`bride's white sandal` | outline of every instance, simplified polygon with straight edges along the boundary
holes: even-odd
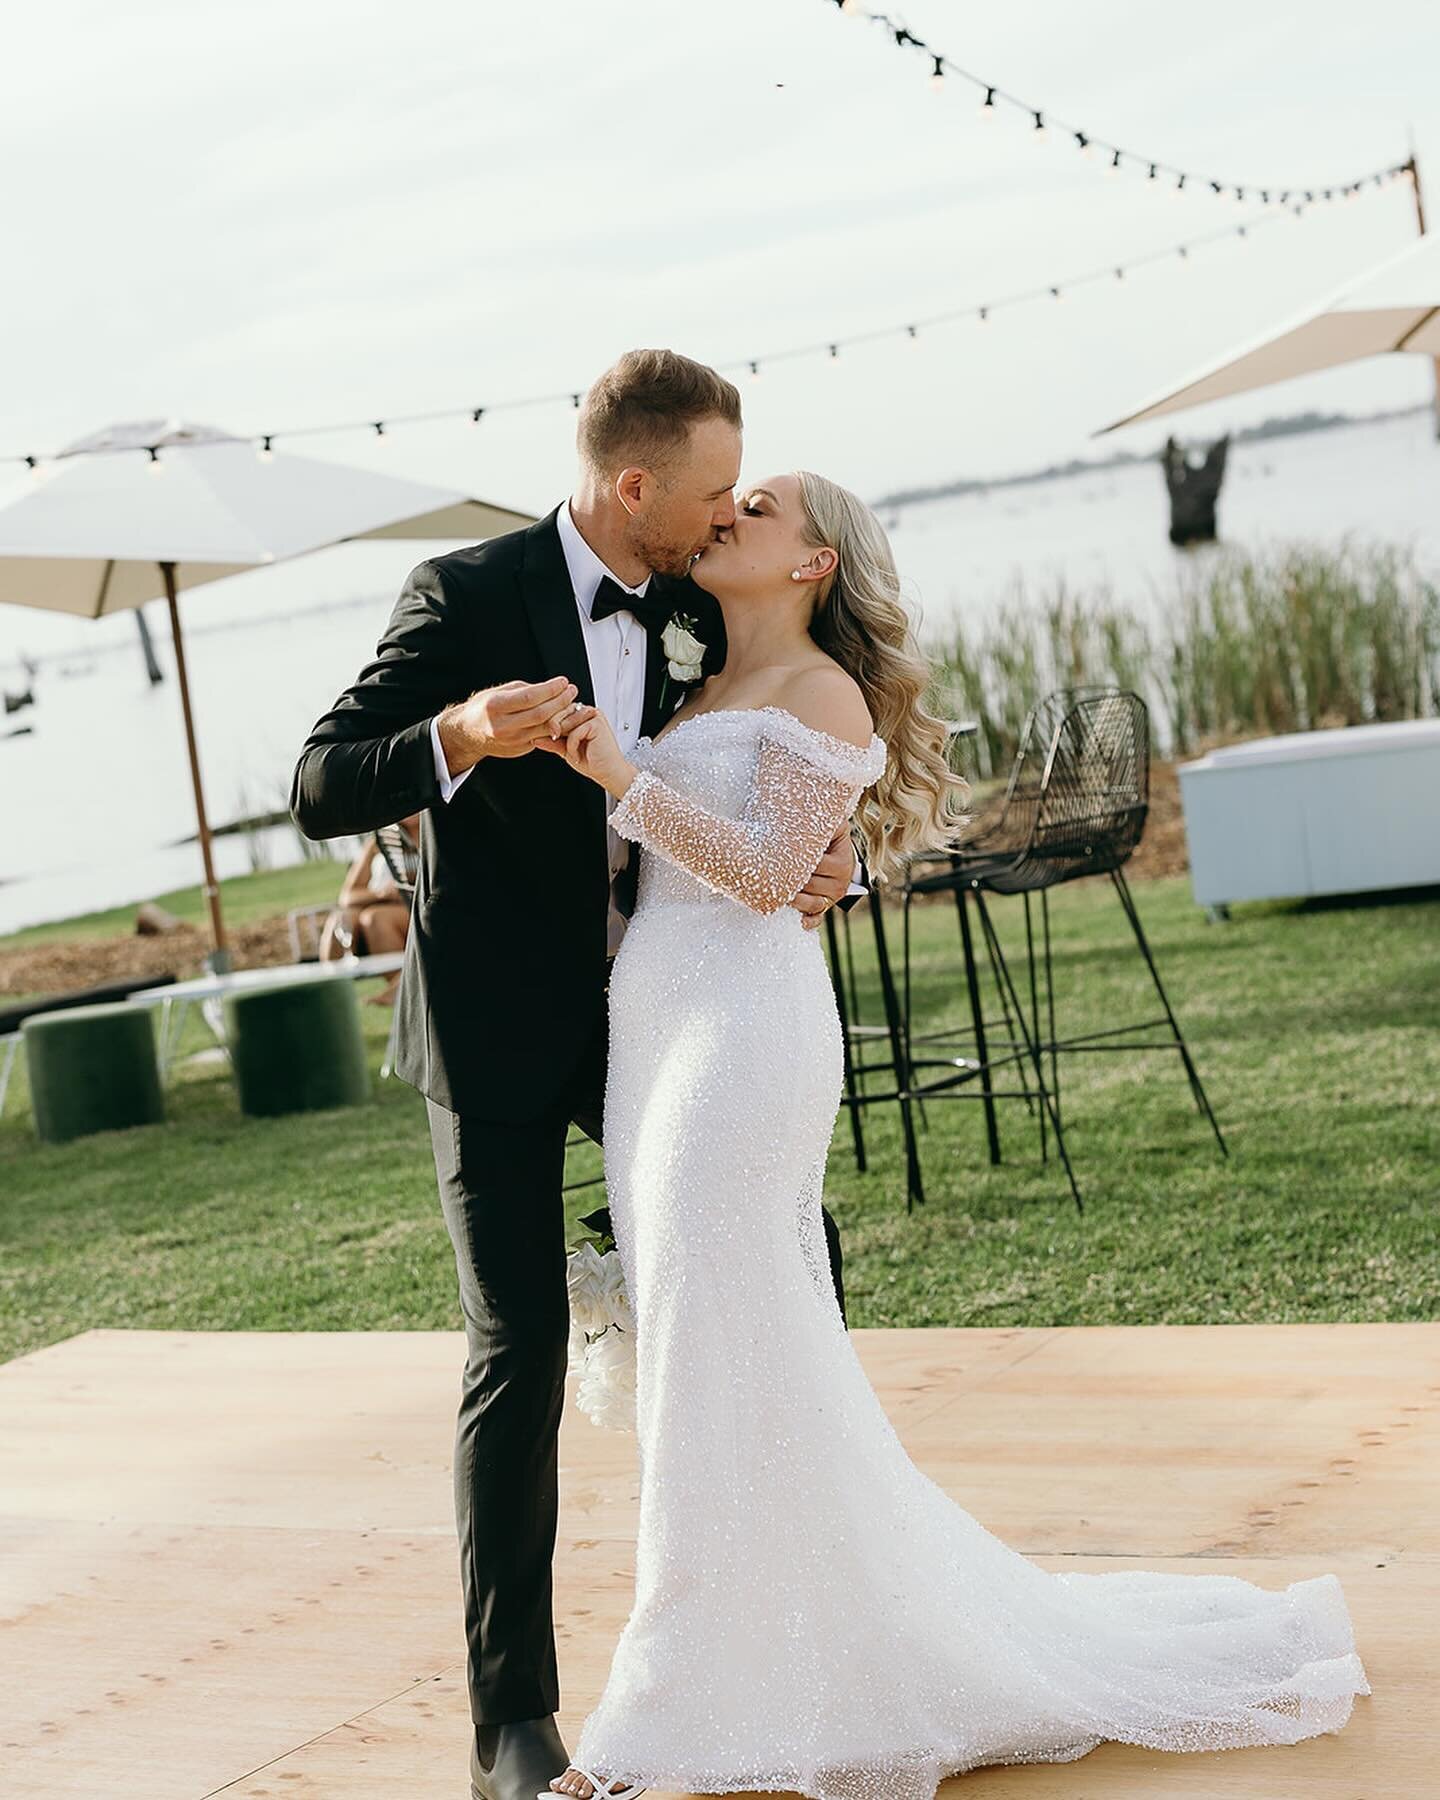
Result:
[[[649,1790],[644,1784],[625,1783],[623,1777],[613,1776],[607,1781],[577,1763],[572,1762],[562,1774],[576,1773],[590,1783],[593,1792],[589,1800],[632,1800]],[[545,1790],[537,1791],[536,1800],[578,1800],[578,1797],[568,1796],[548,1785]],[[617,1790],[610,1785],[619,1780],[622,1784]]]

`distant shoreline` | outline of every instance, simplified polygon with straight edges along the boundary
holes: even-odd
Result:
[[[1145,452],[1120,451],[1098,459],[1076,459],[1034,470],[993,477],[956,478],[945,483],[898,490],[875,499],[870,504],[877,509],[896,509],[941,499],[1037,484],[1052,480],[1153,463],[1159,453],[1153,450]],[[1431,401],[1363,414],[1309,412],[1264,420],[1260,425],[1237,429],[1229,434],[1232,445],[1283,438],[1340,428],[1376,423],[1433,411]],[[1176,437],[1183,448],[1196,448],[1225,434],[1217,431],[1202,437]]]
[[[1117,451],[1101,459],[1077,459],[1032,470],[988,477],[960,477],[931,485],[894,490],[869,502],[877,511],[892,510],[970,494],[999,491],[1152,463],[1159,452]],[[1363,414],[1307,412],[1275,418],[1232,432],[1231,443],[1237,445],[1406,418],[1432,410],[1428,401],[1409,406]],[[218,623],[187,626],[186,638],[240,630],[277,620],[391,604],[391,597],[373,592],[297,609],[289,608]],[[127,641],[97,646],[94,650],[70,648],[33,654],[26,659],[32,665],[64,674],[66,665],[79,674],[91,661],[104,657],[133,654],[133,644]],[[0,674],[25,669],[19,657],[0,662]],[[1177,438],[1191,449],[1219,433],[1202,438]],[[157,642],[169,645],[168,628],[154,633]]]
[[[254,626],[363,607],[376,607],[393,604],[393,598],[383,594],[369,593],[320,603],[298,609],[290,607],[207,624],[185,624],[184,639],[187,644],[196,638],[229,632],[250,630]],[[127,640],[83,649],[71,648],[34,653],[0,663],[0,674],[12,669],[24,672],[27,665],[37,668],[46,665],[74,665],[73,672],[62,668],[59,673],[84,673],[90,662],[103,657],[134,654],[134,643]],[[170,646],[171,640],[167,621],[163,628],[152,628],[152,637],[159,645]],[[157,606],[159,602],[146,602],[147,622],[151,615],[148,609]]]

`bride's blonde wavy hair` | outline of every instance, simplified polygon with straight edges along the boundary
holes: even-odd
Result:
[[[910,854],[954,845],[969,817],[955,808],[969,799],[971,788],[947,763],[947,725],[924,705],[932,680],[931,667],[915,640],[910,618],[901,600],[898,574],[887,536],[872,510],[848,490],[810,471],[798,470],[806,539],[816,547],[829,546],[837,552],[837,566],[819,585],[809,628],[812,639],[854,677],[864,693],[876,732],[885,740],[889,754],[884,772],[862,798],[855,818],[868,872],[881,881],[893,877]]]

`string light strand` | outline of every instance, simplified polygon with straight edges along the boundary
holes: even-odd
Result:
[[[1065,294],[1097,282],[1122,280],[1130,272],[1177,258],[1189,262],[1191,251],[1233,237],[1246,241],[1255,230],[1307,212],[1304,201],[1296,201],[1160,250],[986,300],[847,335],[832,335],[762,354],[716,363],[717,370],[760,378],[763,367],[808,357],[823,357],[834,368],[843,350],[894,338],[914,342],[924,331],[969,320],[985,325],[996,312],[1040,299],[1061,300]],[[494,414],[562,404],[572,409],[579,408],[584,391],[565,389],[470,405],[284,428],[240,436],[228,441],[254,444],[258,459],[271,461],[278,441],[364,432],[382,445],[396,426],[462,421],[477,428]],[[69,453],[62,459],[33,452],[0,457],[0,464],[21,465],[42,479],[48,465],[80,455],[148,454],[152,467],[159,473],[161,446],[141,444]],[[1396,174],[1408,173],[1407,163]]]
[[[1105,165],[1111,174],[1120,173],[1128,164],[1146,171],[1146,179],[1153,182],[1164,176],[1174,179],[1173,193],[1200,192],[1244,203],[1247,198],[1283,205],[1302,198],[1306,204],[1354,199],[1366,186],[1380,186],[1409,168],[1409,164],[1394,165],[1345,182],[1309,186],[1226,182],[1119,147],[1061,119],[968,70],[888,14],[870,10],[855,0],[826,0],[847,17],[870,23],[888,36],[894,47],[922,58],[929,71],[929,85],[938,92],[948,91],[955,83],[966,84],[984,95],[979,108],[983,120],[995,118],[1000,102],[1032,121],[1031,138],[1068,137],[1086,158],[1099,162],[1096,152],[1106,152]]]

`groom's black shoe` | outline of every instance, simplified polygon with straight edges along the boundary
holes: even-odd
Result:
[[[470,1800],[532,1800],[569,1766],[568,1755],[552,1714],[532,1719],[474,1726],[470,1754]]]

